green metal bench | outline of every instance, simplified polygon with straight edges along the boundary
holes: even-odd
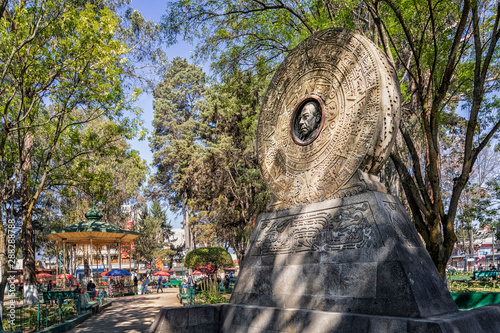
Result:
[[[57,301],[58,305],[58,309],[59,317],[61,322],[63,321],[62,316],[62,309],[61,309],[63,302],[63,300],[70,299],[76,299],[78,303],[79,297],[78,299],[78,294],[76,294],[72,291],[68,290],[65,291],[49,291],[43,292],[43,296],[42,296],[44,303],[50,303],[50,301]],[[79,302],[78,304],[77,302],[77,310],[79,313],[78,306]]]
[[[450,282],[467,282],[471,280],[471,278],[469,277],[463,277],[461,278],[449,278]]]
[[[179,286],[179,292],[177,296],[180,302],[183,306],[189,305],[193,305],[194,303],[194,299],[196,294],[196,290],[192,287],[188,287],[186,292],[184,292],[182,286]]]
[[[175,287],[182,286],[182,280],[172,280],[168,282],[168,287]]]
[[[475,280],[479,280],[480,278],[497,279],[498,277],[499,271],[476,271],[474,272],[473,273],[473,279]]]
[[[96,313],[98,310],[100,303],[100,301],[91,301],[90,296],[88,293],[85,293],[81,295],[81,308],[86,310],[90,309],[93,313]]]

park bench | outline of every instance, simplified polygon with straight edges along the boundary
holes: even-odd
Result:
[[[93,313],[97,313],[100,302],[101,301],[91,301],[90,297],[88,293],[85,293],[81,295],[81,309],[85,309],[86,310],[90,309],[92,312]]]
[[[196,291],[193,287],[188,287],[185,293],[182,287],[183,286],[179,286],[179,292],[177,296],[180,302],[183,306],[188,305],[193,305],[194,303],[194,298],[197,292]]]
[[[49,291],[43,292],[43,296],[42,296],[44,303],[49,303],[52,301],[56,301],[58,305],[58,306],[59,317],[62,322],[62,309],[61,309],[63,302],[63,300],[72,299],[77,299],[78,301],[78,294],[76,294],[72,291],[68,290],[63,290],[65,291]],[[77,311],[79,312],[78,308]]]
[[[467,282],[471,280],[471,278],[469,277],[462,277],[458,278],[450,278],[449,280],[453,282]]]
[[[482,278],[493,279],[497,279],[499,271],[476,271],[474,272],[473,273],[473,278],[474,280],[478,280]]]

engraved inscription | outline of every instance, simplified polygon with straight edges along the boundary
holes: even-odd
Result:
[[[368,247],[382,247],[383,243],[367,202],[342,207],[338,207],[299,215],[263,220],[259,225],[259,237],[256,242],[256,251],[253,251],[253,255],[269,255],[281,253],[289,253],[321,251],[329,252]]]
[[[400,240],[408,246],[413,247],[421,247],[422,245],[417,234],[416,234],[414,226],[411,223],[406,215],[400,209],[398,204],[391,202],[385,201],[384,204],[385,209],[390,213],[390,218],[391,224],[393,228],[398,235]]]

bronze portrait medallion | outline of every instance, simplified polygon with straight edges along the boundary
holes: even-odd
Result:
[[[290,132],[294,142],[299,145],[307,145],[313,142],[319,135],[323,127],[324,122],[325,106],[320,97],[312,95],[310,95],[301,99],[293,111],[290,123]]]

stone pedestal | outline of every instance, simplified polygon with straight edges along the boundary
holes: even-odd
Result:
[[[399,201],[391,196],[376,192],[367,192],[359,195],[296,207],[261,215],[256,226],[229,304],[194,307],[187,309],[163,309],[152,327],[153,332],[218,332],[222,333],[247,332],[312,332],[316,333],[337,332],[500,332],[500,307],[491,306],[460,313]],[[179,322],[181,317],[187,320]]]
[[[400,203],[391,196],[376,192],[368,192],[359,195],[296,207],[261,215],[252,236],[249,250],[243,262],[230,303],[282,308],[301,309],[421,318],[457,311],[456,306],[414,228]]]

